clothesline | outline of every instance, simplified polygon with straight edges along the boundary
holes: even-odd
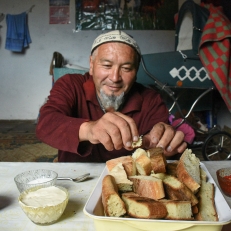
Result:
[[[32,12],[32,10],[35,6],[36,5],[32,5],[29,9],[24,12],[28,13]],[[0,13],[0,22],[4,19],[5,15],[4,13]]]

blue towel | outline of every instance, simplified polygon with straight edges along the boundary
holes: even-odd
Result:
[[[7,14],[6,18],[7,28],[6,40],[5,49],[7,49],[16,52],[20,52],[31,43],[31,40],[28,27],[27,20],[27,13],[25,12],[17,15],[13,15]]]

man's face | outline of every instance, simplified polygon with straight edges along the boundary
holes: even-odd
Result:
[[[106,43],[101,45],[95,50],[93,54],[90,58],[90,69],[89,73],[93,76],[93,80],[95,84],[97,93],[100,98],[100,91],[103,91],[107,95],[111,95],[118,96],[122,94],[122,93],[126,94],[130,89],[132,85],[136,79],[136,73],[138,69],[137,53],[133,48],[125,44],[121,43],[117,43],[113,42],[114,43]]]

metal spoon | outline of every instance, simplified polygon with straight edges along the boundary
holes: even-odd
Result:
[[[88,174],[85,174],[73,179],[74,178],[66,177],[58,177],[57,180],[69,180],[77,183],[78,182],[84,181],[84,180],[90,176],[90,173],[86,173]]]

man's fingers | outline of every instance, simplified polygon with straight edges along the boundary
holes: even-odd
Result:
[[[95,123],[92,129],[92,138],[93,142],[97,143],[97,141],[103,144],[107,150],[111,150],[115,149],[118,150],[122,148],[123,147],[130,150],[131,149],[132,141],[134,141],[134,136],[138,138],[138,131],[135,123],[133,119],[118,112],[108,112],[100,119]]]
[[[173,127],[169,125],[162,123],[157,123],[153,128],[151,132],[151,141],[153,145],[156,145],[156,147],[161,147],[165,149],[166,149],[169,144],[173,138],[175,134],[175,131]]]
[[[183,153],[187,147],[187,143],[185,142],[183,142],[177,149],[178,154],[179,153]]]
[[[127,148],[131,148],[132,142],[138,140],[139,136],[138,130],[134,120],[133,119],[129,117],[124,115],[124,114],[117,112],[114,113],[122,119],[115,122],[119,128],[121,133],[121,137],[123,141],[124,147]]]
[[[171,156],[177,153],[181,153],[186,149],[187,145],[184,141],[184,133],[180,131],[175,131],[175,129],[171,126],[167,124],[163,123],[157,123],[152,129],[149,134],[146,134],[143,138],[143,147],[147,149],[155,147],[162,147],[166,156]]]
[[[113,124],[111,124],[108,129],[107,132],[108,137],[110,138],[110,142],[106,143],[103,141],[100,142],[103,143],[105,147],[109,146],[109,144],[111,148],[110,150],[116,149],[117,150],[121,149],[123,147],[123,143],[120,129],[115,125]]]
[[[111,151],[114,149],[114,146],[110,136],[105,132],[101,132],[100,134],[101,134],[98,138],[100,144],[101,142],[104,146],[106,150]]]
[[[184,133],[181,131],[176,131],[176,132],[170,143],[168,145],[166,149],[167,152],[172,152],[172,150],[174,150],[178,149],[179,146],[183,143],[184,137]]]

